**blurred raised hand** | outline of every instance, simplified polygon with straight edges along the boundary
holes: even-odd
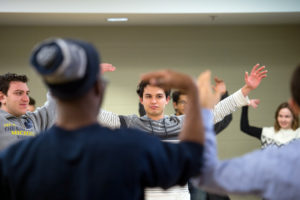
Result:
[[[251,99],[249,104],[248,105],[254,108],[257,108],[260,102],[260,100],[258,99]]]
[[[116,67],[109,63],[102,63],[100,64],[101,74],[104,74],[106,72],[112,72],[116,70]]]
[[[213,88],[216,94],[217,93],[221,95],[221,96],[226,93],[226,86],[225,82],[217,77],[214,78],[215,84],[213,87]]]
[[[208,70],[203,72],[198,76],[197,83],[198,89],[200,97],[199,96],[200,101],[200,105],[205,108],[209,109],[213,109],[214,106],[219,102],[220,98],[220,94],[218,93],[213,93],[213,91],[211,85],[211,72]]]

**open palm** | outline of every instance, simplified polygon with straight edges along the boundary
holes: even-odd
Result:
[[[259,85],[262,79],[266,77],[267,75],[267,70],[263,70],[265,69],[265,66],[259,67],[261,65],[257,64],[252,68],[250,75],[249,76],[247,71],[245,74],[245,82],[247,86],[248,87],[253,90],[254,89],[256,89]]]

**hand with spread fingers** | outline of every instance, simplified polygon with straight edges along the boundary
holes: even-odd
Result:
[[[251,91],[257,88],[260,84],[262,79],[266,77],[267,77],[267,70],[265,70],[265,66],[261,66],[261,68],[259,64],[256,64],[252,69],[250,74],[249,76],[248,72],[245,72],[245,85],[242,89],[244,96],[247,96],[250,92]]]

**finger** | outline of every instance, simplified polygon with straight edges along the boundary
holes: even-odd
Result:
[[[100,65],[103,69],[113,71],[117,68],[116,67],[109,63],[101,63]]]
[[[224,82],[222,80],[217,77],[214,77],[214,81],[217,83]]]
[[[266,73],[265,75],[259,75],[259,79],[263,79],[263,78],[267,77]]]
[[[218,78],[216,77],[214,77],[214,82],[218,83],[216,82],[218,82]]]
[[[267,74],[268,72],[268,70],[263,70],[265,71],[259,72],[259,75]]]
[[[211,74],[210,70],[207,70],[203,72],[198,76],[198,80],[197,83],[198,81],[198,86],[205,85],[210,85],[210,82]]]
[[[256,73],[258,73],[264,69],[265,69],[265,66],[264,66],[260,67],[260,68],[256,70]]]
[[[217,91],[216,88],[217,87],[213,85],[212,87],[215,92]]]
[[[245,80],[247,83],[248,77],[248,72],[246,70],[245,75]]]
[[[259,64],[255,64],[257,65],[254,65],[251,71],[251,75],[253,72],[254,74],[256,70],[259,66]]]

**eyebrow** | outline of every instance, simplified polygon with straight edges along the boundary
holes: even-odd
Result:
[[[17,89],[13,91],[16,92],[26,92],[27,93],[28,92],[29,94],[30,90],[23,90]]]
[[[157,93],[155,94],[154,95],[164,95],[164,93]],[[153,95],[150,93],[144,93],[144,95]]]

